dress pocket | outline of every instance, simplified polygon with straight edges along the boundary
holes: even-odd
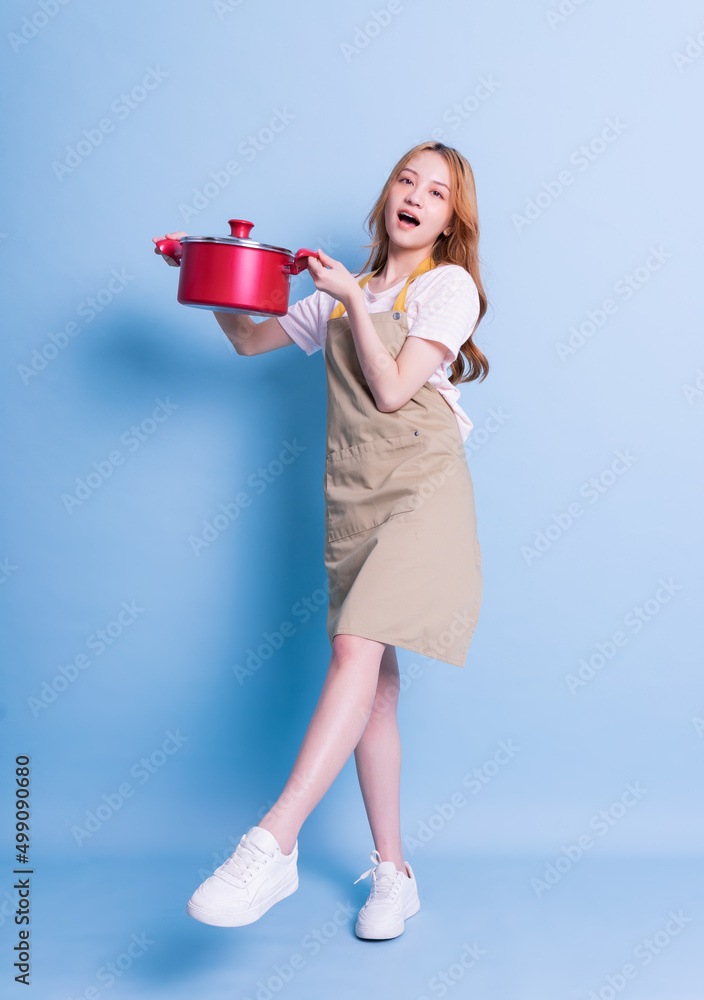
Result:
[[[331,541],[368,530],[383,523],[393,516],[415,509],[418,504],[421,467],[422,438],[419,430],[397,436],[378,438],[327,454],[325,476],[326,538]]]

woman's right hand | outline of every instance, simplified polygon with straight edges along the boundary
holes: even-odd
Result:
[[[159,237],[153,237],[153,241],[155,244],[159,241],[166,239],[179,240],[188,235],[188,234],[182,231],[176,231],[178,232],[167,233],[163,236]],[[154,250],[155,253],[163,257],[170,266],[179,266],[177,262],[172,258],[164,254],[155,245]]]

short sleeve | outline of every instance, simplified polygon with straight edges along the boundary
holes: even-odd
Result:
[[[277,317],[282,327],[295,343],[305,351],[308,356],[324,347],[327,329],[327,321],[333,309],[334,301],[331,296],[316,289],[312,294],[292,304],[285,315]]]
[[[427,278],[426,282],[418,290],[415,301],[414,317],[411,322],[411,305],[409,304],[409,335],[442,342],[449,349],[442,365],[449,366],[457,358],[460,348],[470,337],[479,316],[480,302],[475,282],[469,273],[459,265],[444,265],[427,272],[418,279]]]

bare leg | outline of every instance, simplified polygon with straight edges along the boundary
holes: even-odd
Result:
[[[287,782],[279,798],[257,825],[270,831],[276,838],[284,855],[292,851],[301,826],[328,789],[356,746],[367,724],[375,697],[381,659],[385,646],[382,642],[339,633],[333,639],[331,660],[320,696]]]
[[[376,694],[369,720],[355,750],[357,772],[375,847],[383,861],[393,861],[397,869],[405,872],[400,826],[400,795],[401,743],[397,717],[397,709],[400,686],[400,679],[395,647],[387,644],[382,658]]]

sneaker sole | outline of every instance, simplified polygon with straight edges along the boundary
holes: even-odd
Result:
[[[381,940],[394,938],[401,935],[404,931],[405,927],[405,920],[419,911],[420,907],[420,899],[416,897],[399,922],[391,927],[384,928],[371,926],[365,927],[364,922],[357,921],[355,928],[355,933],[359,938],[373,940]]]
[[[280,887],[274,895],[252,908],[234,913],[225,913],[205,910],[193,904],[189,901],[186,908],[187,914],[200,922],[214,926],[233,927],[246,925],[254,922],[276,903],[290,895],[297,890],[299,883],[297,874],[294,881]]]

